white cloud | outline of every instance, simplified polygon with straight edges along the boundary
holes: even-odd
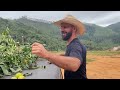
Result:
[[[73,11],[71,14],[77,17],[78,18],[80,18],[78,19],[84,22],[96,24],[101,26],[105,26],[118,22],[120,22],[120,11],[76,11],[78,12],[74,11],[76,12]]]
[[[118,22],[120,22],[120,11],[0,11],[0,17],[7,18],[15,19],[16,18],[20,18],[22,16],[27,16],[33,18],[42,19],[50,21],[55,21],[60,19],[64,17],[65,15],[70,14],[71,14],[78,18],[80,21],[88,23],[93,23],[99,25],[104,26]]]

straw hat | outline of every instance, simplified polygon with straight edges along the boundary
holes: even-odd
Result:
[[[55,25],[59,27],[61,26],[61,23],[67,23],[72,25],[76,27],[77,28],[78,34],[83,35],[85,31],[85,27],[84,26],[81,22],[71,15],[67,15],[66,17],[61,20],[54,22]]]

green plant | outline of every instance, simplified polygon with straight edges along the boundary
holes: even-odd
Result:
[[[31,51],[31,46],[30,44],[24,45],[18,45],[18,43],[14,41],[12,37],[10,36],[9,31],[10,31],[8,27],[0,36],[0,75],[1,77],[5,75],[11,75],[21,71],[24,69],[29,69],[37,67],[36,62],[36,61],[38,57],[32,54]]]

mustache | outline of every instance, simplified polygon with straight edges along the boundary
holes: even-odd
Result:
[[[68,32],[62,31],[60,32],[63,34]]]
[[[67,32],[65,37],[63,37],[63,40],[68,41],[66,40],[70,39],[71,35],[72,37],[72,32],[68,32],[68,34]]]

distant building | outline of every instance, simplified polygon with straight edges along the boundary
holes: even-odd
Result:
[[[114,47],[110,50],[113,51],[120,51],[120,46],[116,47]]]

